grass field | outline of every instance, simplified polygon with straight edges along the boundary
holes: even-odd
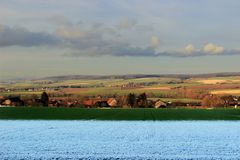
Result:
[[[9,107],[7,108],[0,108],[0,119],[14,119],[37,120],[41,119],[44,120],[240,120],[240,109],[185,109],[181,108],[175,109],[91,109],[69,108],[36,108],[38,107],[32,108],[22,107],[14,108]]]

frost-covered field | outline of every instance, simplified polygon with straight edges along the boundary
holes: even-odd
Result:
[[[240,158],[240,121],[40,121],[2,120],[0,123],[0,159],[90,159],[164,159],[236,159]]]

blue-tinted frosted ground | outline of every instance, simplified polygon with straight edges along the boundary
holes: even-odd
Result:
[[[186,159],[236,159],[240,158],[240,121],[151,121],[6,121],[0,121],[0,159],[79,159],[113,159],[117,158],[122,159]]]

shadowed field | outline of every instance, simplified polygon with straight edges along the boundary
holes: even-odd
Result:
[[[21,119],[32,120],[42,119],[51,120],[240,120],[240,109],[185,109],[181,108],[177,109],[92,109],[70,108],[31,108],[23,107],[21,108],[0,108],[0,119]]]

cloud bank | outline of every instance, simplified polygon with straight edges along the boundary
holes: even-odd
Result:
[[[99,25],[85,27],[68,23],[63,23],[59,24],[57,28],[52,33],[44,32],[37,32],[31,31],[26,28],[20,27],[11,27],[3,25],[0,25],[0,47],[20,46],[25,47],[41,46],[45,46],[57,48],[67,48],[72,50],[72,52],[64,54],[70,56],[101,56],[105,55],[116,56],[148,57],[166,56],[179,57],[192,57],[196,56],[217,55],[233,55],[240,54],[240,51],[237,49],[226,50],[222,45],[212,43],[208,43],[199,48],[196,47],[192,44],[188,44],[181,49],[177,49],[161,50],[161,41],[159,37],[154,35],[154,36],[149,37],[147,45],[141,46],[133,45],[130,41],[119,39],[120,30],[131,30],[137,27],[137,21],[127,19],[122,21],[113,27],[103,27]]]

